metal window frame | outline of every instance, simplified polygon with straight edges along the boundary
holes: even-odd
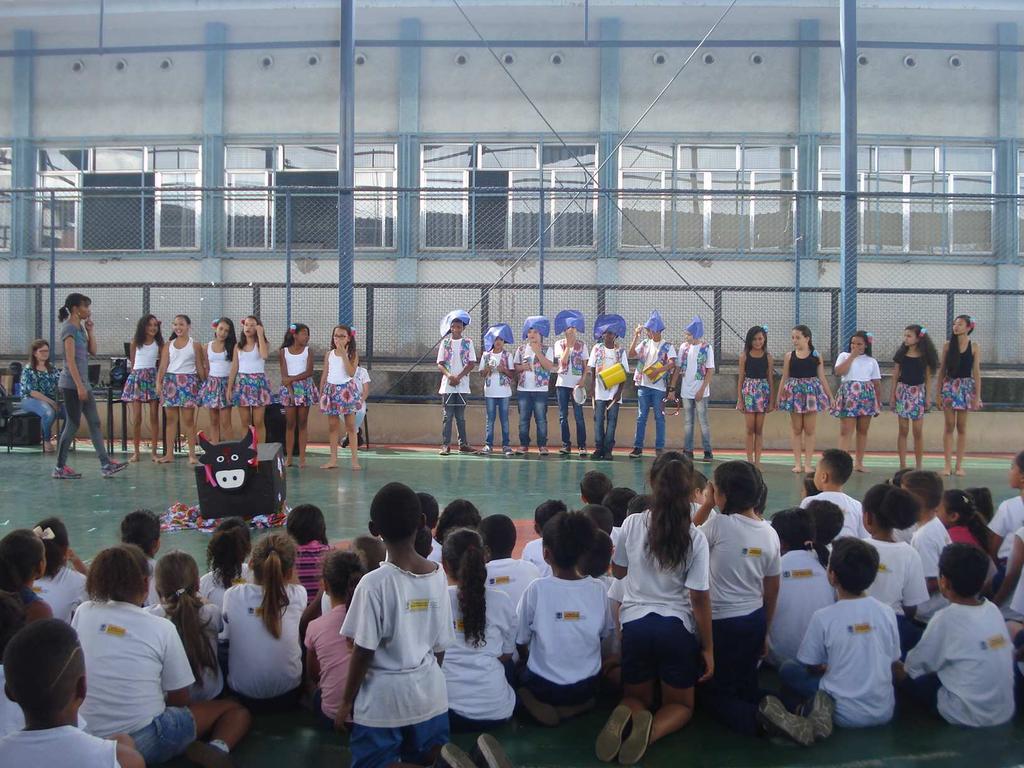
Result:
[[[228,191],[225,195],[225,251],[235,251],[272,250],[274,230],[274,221],[273,188],[271,184],[273,170],[266,169],[262,171],[252,169],[245,171],[225,171],[225,178],[226,186],[231,189],[244,190],[241,197],[235,197]],[[245,194],[254,193],[253,199],[260,199],[266,207],[264,218],[263,246],[255,246],[233,245],[233,229],[231,225],[232,212],[230,207],[245,198]],[[243,175],[263,176],[265,181],[262,187],[258,186],[239,186],[236,178]],[[259,198],[255,197],[256,193],[263,191]]]
[[[11,218],[10,228],[8,234],[6,247],[0,243],[0,252],[6,253],[11,251],[13,246],[13,198],[11,194],[5,191],[11,188],[13,176],[12,166],[8,163],[7,170],[0,168],[0,205],[4,205],[8,208]],[[0,146],[0,153],[6,153],[7,158],[11,158],[12,148],[7,146]]]
[[[548,222],[552,222],[545,241],[545,247],[562,252],[570,252],[581,249],[592,249],[597,247],[598,194],[584,192],[590,202],[584,207],[580,205],[582,213],[589,209],[591,217],[591,238],[589,243],[576,245],[555,245],[555,232],[557,225],[556,217],[560,215],[555,206],[561,198],[554,194],[548,196],[545,207]],[[558,192],[555,186],[559,173],[585,173],[578,167],[573,168],[554,168],[546,170],[541,169],[541,182],[547,191]],[[587,179],[585,183],[588,189],[593,190],[596,177],[596,170],[599,164],[596,160],[599,147],[595,144],[595,165],[589,169],[591,178]],[[572,200],[573,191],[562,204],[563,208],[567,210],[569,205],[580,206],[579,199]],[[549,184],[546,174],[552,174]]]
[[[198,187],[196,176],[201,177],[201,170],[176,170],[172,171],[153,171],[155,187],[154,202],[154,251],[194,251],[199,250],[201,241],[202,195],[194,190],[190,194],[187,189]],[[162,209],[166,198],[187,200],[194,203],[195,217],[193,228],[193,246],[163,246],[162,241]],[[177,186],[173,185],[165,188],[163,183],[165,175],[192,176],[192,183],[188,183]],[[181,191],[183,186],[186,191]]]
[[[424,252],[469,251],[469,176],[472,169],[430,169],[426,170],[421,168],[421,187],[419,211],[419,250]],[[428,246],[426,242],[427,228],[426,224],[427,212],[422,204],[422,200],[442,199],[426,191],[429,187],[427,183],[428,174],[432,173],[453,175],[458,174],[462,176],[461,185],[455,184],[447,184],[443,186],[461,186],[465,192],[462,196],[461,214],[462,218],[462,241],[461,245],[450,246],[446,245],[436,246]]]

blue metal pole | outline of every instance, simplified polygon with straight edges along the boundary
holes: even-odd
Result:
[[[292,320],[292,198],[290,189],[285,191],[285,227],[286,291],[286,325],[290,327]]]
[[[355,85],[354,78],[355,56],[354,31],[354,0],[340,0],[341,21],[340,26],[340,82],[339,165],[338,228],[338,318],[341,323],[352,324],[354,307],[353,293],[354,271],[354,202],[353,195],[354,179]]]
[[[56,220],[55,191],[51,190],[49,195],[50,215],[50,263],[49,282],[50,304],[49,335],[50,350],[56,350],[55,341],[55,316],[57,311],[56,302],[56,239],[55,226]]]
[[[856,331],[857,319],[858,236],[859,229],[857,190],[858,186],[857,105],[857,49],[856,14],[857,0],[841,0],[840,36],[841,56],[841,131],[840,141],[842,202],[841,217],[843,227],[840,262],[841,316],[841,343]]]
[[[539,269],[538,281],[539,287],[539,314],[544,316],[545,264],[545,218],[544,176],[542,171],[540,176],[539,197],[539,234],[538,247]]]

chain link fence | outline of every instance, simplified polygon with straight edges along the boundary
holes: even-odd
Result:
[[[323,350],[350,290],[353,323],[360,331],[363,354],[373,361],[412,362],[437,343],[439,320],[454,307],[469,310],[478,338],[490,323],[507,322],[518,332],[526,316],[579,308],[591,325],[599,313],[617,312],[633,327],[658,308],[675,342],[693,315],[701,315],[721,361],[735,361],[749,326],[768,325],[771,351],[778,357],[789,348],[789,327],[800,322],[811,327],[817,347],[831,360],[842,348],[842,196],[834,192],[792,192],[768,177],[751,189],[717,188],[715,175],[637,171],[622,174],[622,188],[598,189],[587,172],[450,174],[427,187],[355,189],[246,185],[215,189],[176,186],[172,178],[147,188],[70,187],[49,176],[47,188],[0,191],[0,256],[18,277],[0,287],[0,356],[24,357],[31,339],[55,334],[55,308],[71,290],[91,296],[101,355],[122,355],[139,316],[151,312],[167,322],[177,313],[189,314],[199,339],[219,316],[259,315],[273,344],[293,321],[311,326],[313,349]],[[857,194],[856,326],[874,333],[878,360],[889,361],[908,323],[922,323],[941,341],[957,314],[970,314],[978,321],[974,337],[986,351],[986,364],[1024,368],[1022,258],[1024,197],[901,193]],[[339,271],[351,235],[355,283],[339,286]],[[353,195],[355,218],[339,229],[339,199]]]

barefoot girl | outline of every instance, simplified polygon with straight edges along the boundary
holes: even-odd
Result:
[[[304,468],[306,463],[307,427],[310,406],[318,402],[319,396],[313,377],[314,360],[308,349],[310,330],[304,323],[293,323],[289,327],[279,352],[282,385],[280,391],[280,402],[285,407],[286,421],[285,453],[287,466],[291,467],[295,438],[293,434],[297,432],[299,448],[299,467]]]
[[[743,352],[740,357],[736,409],[744,413],[746,430],[746,450],[747,460],[760,468],[763,445],[763,427],[766,414],[772,410],[775,399],[773,359],[767,351],[767,326],[754,326],[748,330],[745,339]]]
[[[243,431],[254,425],[259,435],[263,432],[265,409],[271,402],[271,393],[265,373],[265,362],[269,354],[269,345],[262,325],[257,317],[250,315],[243,320],[242,331],[232,365],[228,386],[228,400],[235,406],[240,408]]]
[[[779,388],[776,394],[776,409],[791,412],[791,442],[794,459],[793,473],[799,474],[812,469],[815,448],[816,415],[819,411],[826,410],[831,399],[831,392],[824,374],[823,362],[813,346],[811,330],[804,324],[793,327],[791,338],[794,349],[786,354]]]
[[[148,314],[139,319],[130,347],[129,355],[131,370],[122,392],[122,401],[131,403],[131,417],[134,450],[129,462],[140,461],[140,447],[143,404],[148,412],[152,461],[158,461],[159,436],[159,393],[156,386],[157,369],[164,344],[159,321],[154,315]]]
[[[228,393],[237,342],[235,328],[232,320],[224,316],[213,324],[215,337],[206,348],[208,375],[200,394],[200,406],[209,410],[209,433],[211,441],[215,443],[231,439],[231,420],[232,406]]]
[[[981,351],[978,343],[971,341],[969,337],[975,327],[975,322],[970,315],[959,315],[954,320],[951,337],[944,345],[940,367],[938,404],[945,416],[944,446],[945,462],[944,474],[949,477],[953,472],[952,456],[954,430],[957,434],[955,474],[964,477],[963,462],[967,438],[967,419],[969,411],[981,410]]]
[[[894,356],[893,387],[890,402],[899,422],[899,432],[897,446],[901,470],[907,468],[907,445],[909,431],[913,430],[915,468],[921,471],[923,460],[923,419],[931,403],[930,382],[938,369],[938,355],[926,328],[913,323],[905,328],[902,344]]]
[[[164,437],[165,447],[164,455],[157,463],[171,463],[174,459],[174,445],[179,432],[179,421],[184,431],[188,448],[188,462],[193,465],[198,463],[195,455],[196,439],[196,411],[199,400],[200,379],[205,377],[205,362],[202,346],[190,338],[191,321],[187,315],[180,314],[175,316],[172,325],[173,332],[170,341],[161,348],[160,367],[157,377],[157,385],[165,412],[166,421]]]
[[[362,403],[361,385],[354,377],[359,364],[354,332],[348,325],[337,325],[333,328],[331,349],[326,355],[320,385],[320,407],[322,412],[329,417],[330,443],[330,461],[321,468],[332,469],[337,467],[337,454],[341,419],[343,418],[349,441],[349,449],[351,453],[351,469],[361,470],[358,460],[358,444],[355,422],[356,414]]]
[[[872,355],[872,334],[859,330],[852,335],[848,344],[848,351],[839,354],[834,369],[835,374],[842,377],[831,411],[841,422],[839,446],[840,450],[848,450],[850,437],[856,430],[855,455],[855,472],[866,472],[863,462],[868,433],[872,419],[880,412],[881,392],[881,374],[877,361]]]

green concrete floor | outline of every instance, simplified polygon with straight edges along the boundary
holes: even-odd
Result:
[[[406,451],[381,448],[365,454],[363,473],[318,470],[320,456],[311,454],[310,469],[288,471],[288,498],[291,503],[312,502],[323,508],[332,541],[363,533],[373,492],[385,483],[396,479],[437,496],[441,504],[462,495],[474,501],[484,514],[500,513],[527,519],[540,501],[554,496],[575,504],[581,475],[596,468],[609,474],[615,484],[641,489],[650,458],[638,462],[621,455],[612,462],[597,463],[554,456],[511,459],[465,456],[437,457],[433,450]],[[1024,714],[1010,725],[981,732],[955,728],[935,718],[900,707],[893,725],[861,731],[839,731],[828,741],[807,749],[737,736],[700,713],[686,730],[652,747],[643,765],[662,767],[739,768],[745,766],[867,766],[885,768],[926,765],[962,768],[966,761],[985,768],[1020,765],[1024,757]],[[113,479],[102,480],[92,452],[80,444],[70,463],[86,475],[81,481],[53,481],[48,477],[52,462],[35,451],[22,450],[0,458],[4,481],[0,497],[0,532],[30,525],[47,515],[60,514],[69,527],[72,544],[85,559],[118,540],[118,521],[128,511],[142,505],[158,511],[174,501],[195,502],[195,482],[183,459],[173,466],[133,465]],[[315,729],[311,715],[293,713],[278,717],[259,717],[236,756],[241,766],[347,765],[346,737]],[[592,741],[614,701],[609,698],[593,713],[551,730],[516,721],[497,732],[517,766],[597,766]],[[768,512],[796,504],[800,497],[800,482],[789,472],[789,457],[778,453],[766,459],[765,475],[770,490]],[[967,477],[956,481],[957,486],[988,485],[997,501],[1012,495],[1006,484],[1008,457],[970,459]],[[883,481],[895,468],[895,458],[881,455],[867,460],[872,474],[854,476],[848,491],[860,497],[872,483]],[[184,549],[203,561],[208,535],[195,532],[165,534],[162,549]],[[929,458],[926,468],[941,469],[941,459]],[[739,458],[736,454],[721,453],[719,459]],[[466,747],[472,740],[456,738]],[[710,465],[697,464],[709,474]]]

